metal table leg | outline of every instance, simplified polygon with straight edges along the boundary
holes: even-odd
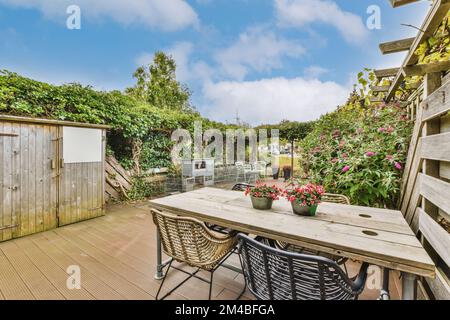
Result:
[[[402,300],[414,300],[415,298],[415,292],[416,276],[412,274],[407,273],[403,273],[402,276]]]
[[[390,269],[386,268],[383,268],[383,283],[382,288],[380,291],[380,295],[379,300],[390,300],[389,285],[389,283]]]
[[[157,261],[156,272],[154,278],[157,280],[162,280],[164,277],[163,269],[169,262],[170,264],[170,259],[166,261],[162,262],[162,256],[161,243],[159,231],[156,231],[156,243]]]

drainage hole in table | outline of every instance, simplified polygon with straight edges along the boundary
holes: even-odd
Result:
[[[362,233],[366,235],[373,236],[378,236],[378,233],[374,232],[375,231],[363,230]]]
[[[365,218],[372,218],[372,216],[367,214],[361,214],[358,216]]]

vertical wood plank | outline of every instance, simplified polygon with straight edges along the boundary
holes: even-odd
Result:
[[[28,190],[29,169],[28,165],[29,151],[29,128],[27,124],[21,123],[21,152],[20,156],[21,166],[21,185],[20,183],[21,191],[21,206],[19,219],[20,221],[20,236],[28,234],[29,225],[28,214],[29,195]]]
[[[43,214],[44,207],[43,197],[44,161],[43,157],[44,151],[43,152],[44,142],[44,126],[36,126],[36,130],[35,167],[36,172],[35,185],[35,215],[36,213],[35,224],[36,222],[35,232],[41,232],[44,230],[43,226],[43,222],[44,212]]]
[[[13,186],[12,175],[12,137],[3,137],[3,188],[4,192],[3,201],[3,226],[8,226],[12,224],[12,190]],[[11,229],[4,229],[3,232],[3,241],[7,240],[12,238],[12,234]],[[6,132],[11,132],[12,128],[11,123],[5,122],[3,130]]]
[[[5,162],[3,149],[4,151],[4,143],[5,137],[0,137],[0,227],[3,227],[4,225],[3,219],[4,215],[4,200],[5,188],[3,175],[4,169],[4,164]],[[0,121],[0,131],[4,131],[4,123]],[[0,241],[3,241],[3,231],[0,231]]]
[[[20,127],[20,123],[12,123],[12,132],[18,135],[12,139],[12,159],[13,177],[12,182],[14,187],[14,191],[12,193],[12,225],[18,226],[13,229],[11,229],[13,238],[20,236],[20,221],[21,191],[21,165],[20,156],[21,150]]]
[[[28,161],[29,173],[28,186],[29,198],[28,217],[29,225],[28,234],[32,234],[36,232],[36,125],[32,124],[30,125],[29,144],[29,156]]]

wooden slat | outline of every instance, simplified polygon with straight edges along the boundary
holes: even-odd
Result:
[[[387,77],[392,77],[397,75],[399,71],[399,68],[388,68],[386,69],[382,69],[374,70],[374,73],[377,78],[380,79]]]
[[[36,299],[63,299],[63,297],[57,289],[35,265],[27,256],[23,251],[22,252],[13,240],[2,244],[2,250],[5,255],[21,278],[27,287]]]
[[[440,177],[443,178],[450,180],[450,162],[440,162],[440,170],[439,168]]]
[[[402,71],[403,67],[408,66],[415,65],[418,61],[418,56],[414,54],[420,44],[424,41],[429,37],[432,36],[441,23],[450,8],[450,4],[449,0],[435,0],[422,25],[409,52],[406,57],[402,65],[402,68],[398,71],[397,75],[392,83],[389,91],[385,100],[388,101],[394,97],[396,91],[404,79],[404,76]]]
[[[450,212],[450,184],[439,179],[422,174],[420,174],[421,178],[421,182],[420,191],[423,197],[424,197],[435,205],[440,208],[446,212]]]
[[[421,154],[422,158],[426,159],[444,161],[450,161],[450,133],[442,133],[444,134],[439,134],[428,136],[422,138],[422,147]]]
[[[448,278],[445,274],[443,270],[437,267],[436,272],[436,277],[434,278],[426,278],[426,280],[436,300],[450,300],[450,282]]]
[[[63,126],[84,127],[91,128],[106,129],[110,129],[112,126],[85,123],[66,121],[50,119],[39,118],[14,116],[1,114],[0,117],[0,121],[16,122],[21,123],[35,124],[58,125]]]
[[[21,277],[8,259],[0,249],[0,289],[5,299],[25,300],[32,300],[36,298],[34,296],[24,282]],[[41,286],[45,286],[46,280]],[[32,279],[37,279],[34,277],[32,277]]]
[[[450,111],[450,81],[434,92],[429,96],[422,102],[423,114],[423,121],[427,121],[439,116],[444,115]]]
[[[12,214],[13,206],[12,208],[13,190],[13,171],[12,164],[13,152],[12,139],[15,138],[8,137],[0,138],[3,142],[3,149],[1,150],[3,154],[3,163],[1,164],[3,167],[3,178],[2,185],[3,199],[2,206],[3,212],[2,217],[3,221],[0,225],[5,226],[12,226]],[[2,241],[7,240],[12,238],[12,230],[8,228],[2,231],[3,236]],[[11,132],[13,126],[9,123],[4,123],[4,130],[10,132]]]
[[[371,86],[371,90],[376,93],[379,92],[387,92],[389,90],[389,86]]]
[[[379,45],[380,51],[381,49],[382,54],[388,54],[411,50],[410,49],[415,39],[414,37],[410,38],[393,41],[382,43]]]
[[[445,263],[450,267],[450,234],[424,211],[421,208],[420,211],[419,228],[423,235]]]
[[[405,172],[404,177],[404,187],[402,195],[403,196],[400,208],[402,212],[406,217],[407,213],[407,210],[413,190],[415,186],[418,174],[422,166],[421,149],[422,142],[421,137],[416,145],[414,152],[411,156],[410,165]]]
[[[418,76],[422,76],[429,73],[433,73],[446,71],[450,69],[450,61],[439,61],[441,62],[436,62],[411,66],[407,66],[403,67],[403,75],[406,77]]]
[[[405,5],[409,4],[420,1],[418,0],[390,0],[391,5],[395,8]]]

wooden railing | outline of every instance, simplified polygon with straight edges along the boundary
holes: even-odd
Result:
[[[423,90],[417,92],[408,102],[408,111],[415,124],[412,136],[401,189],[400,207],[405,217],[422,242],[437,266],[436,279],[421,279],[418,284],[418,295],[422,298],[450,299],[450,282],[449,278],[450,262],[450,234],[448,229],[450,224],[450,82],[449,76],[441,79],[441,73],[434,73],[425,75]]]

